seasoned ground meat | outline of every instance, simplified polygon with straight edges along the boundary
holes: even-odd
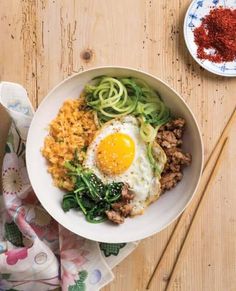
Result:
[[[171,164],[175,166],[178,165],[183,165],[187,166],[190,165],[191,161],[191,155],[188,153],[183,153],[181,149],[182,148],[177,147],[173,147],[169,149],[164,149],[167,156],[167,159],[170,166]],[[165,170],[167,170],[167,167],[165,167]]]
[[[183,175],[182,172],[182,167],[190,165],[191,161],[191,155],[188,153],[184,153],[181,148],[182,143],[183,132],[184,134],[185,120],[182,118],[178,118],[172,120],[160,128],[157,135],[157,141],[162,147],[166,154],[167,158],[167,162],[166,164],[160,180],[161,184],[162,193],[165,191],[170,189],[176,186],[177,182],[181,180]]]
[[[160,184],[161,182],[162,191],[168,190],[176,186],[177,183],[181,180],[183,175],[182,174],[181,172],[173,172],[169,171],[169,172],[163,174],[161,177]]]
[[[172,159],[173,163],[187,166],[190,165],[191,161],[191,155],[188,153],[183,153],[180,149],[176,149],[176,150],[172,155]]]
[[[167,168],[169,170],[171,170],[171,172],[180,172],[181,170],[181,166],[179,164],[172,163],[168,164],[165,168],[165,172],[167,172]]]
[[[119,211],[120,209],[124,204],[123,202],[116,202],[112,204],[112,209],[116,211]]]
[[[125,184],[122,189],[122,194],[121,192],[122,200],[123,201],[130,201],[134,198],[134,194],[133,193],[129,191],[129,186],[126,184]]]
[[[181,139],[183,133],[183,129],[181,129],[177,128],[179,129],[174,129],[173,132],[177,139]]]
[[[172,130],[172,131],[176,129],[184,129],[185,123],[186,123],[184,119],[182,118],[177,118],[175,119],[174,119],[167,123],[163,126],[162,127],[163,129],[168,130]]]
[[[112,206],[113,210],[120,212],[124,217],[126,217],[130,215],[133,207],[132,206],[131,204],[125,204],[125,202],[116,202],[118,203],[113,203]]]
[[[158,131],[157,138],[159,143],[162,147],[167,148],[175,147],[179,145],[179,141],[176,137],[174,133],[171,131],[164,130],[159,132]]]
[[[113,210],[109,210],[105,212],[107,213],[106,214],[108,218],[108,219],[117,224],[122,224],[124,221],[124,215],[123,217],[120,213]]]
[[[120,209],[121,213],[126,217],[130,215],[133,208],[134,207],[130,204],[127,204],[123,205]]]
[[[108,219],[117,224],[120,224],[124,222],[124,218],[128,217],[131,213],[133,207],[130,203],[133,198],[134,198],[134,194],[129,191],[129,186],[126,184],[122,187],[121,200],[118,202],[112,204],[112,210],[110,210],[106,211],[106,216],[107,214]]]

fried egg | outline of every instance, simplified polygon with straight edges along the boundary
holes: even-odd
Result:
[[[127,116],[119,119],[114,119],[104,125],[97,133],[88,148],[86,154],[86,158],[84,164],[85,167],[92,170],[104,183],[119,182],[127,183],[134,194],[134,198],[132,201],[133,206],[132,215],[142,214],[146,206],[158,198],[160,193],[160,183],[158,178],[154,177],[153,170],[147,155],[147,144],[141,139],[138,123],[135,117],[131,116]]]

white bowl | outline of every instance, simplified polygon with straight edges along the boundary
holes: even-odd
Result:
[[[208,15],[211,9],[216,8],[223,7],[225,8],[236,9],[236,0],[193,0],[188,9],[185,16],[184,25],[184,37],[186,45],[190,53],[197,63],[204,68],[210,72],[219,75],[227,77],[236,77],[236,61],[228,62],[215,63],[211,61],[207,60],[202,60],[198,58],[197,53],[197,46],[194,40],[194,29],[200,26],[203,18]]]
[[[35,114],[29,130],[26,149],[26,161],[30,180],[37,196],[43,206],[53,218],[66,228],[79,235],[89,239],[104,242],[114,243],[127,242],[139,240],[154,234],[165,228],[181,214],[192,198],[200,179],[203,162],[203,146],[200,132],[196,121],[191,111],[185,102],[177,93],[161,80],[149,74],[129,68],[117,67],[101,67],[82,72],[67,79],[62,82],[52,90],[42,102]],[[148,207],[143,215],[126,219],[125,223],[117,226],[106,222],[98,224],[92,224],[87,222],[82,213],[72,210],[66,213],[62,210],[61,205],[62,198],[64,193],[58,188],[53,185],[51,176],[47,171],[47,163],[40,151],[43,146],[44,140],[48,133],[47,129],[49,124],[56,116],[64,101],[69,98],[78,98],[86,83],[95,77],[100,75],[123,76],[130,76],[142,79],[159,92],[165,102],[170,108],[174,115],[185,118],[187,124],[186,131],[184,135],[184,150],[192,154],[192,164],[184,170],[184,176],[181,182],[172,190],[167,192],[157,201]]]

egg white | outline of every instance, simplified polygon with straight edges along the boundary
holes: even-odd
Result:
[[[135,117],[131,116],[126,116],[119,119],[115,119],[108,122],[98,131],[94,139],[87,149],[84,165],[87,168],[92,170],[104,183],[119,182],[127,183],[134,194],[134,198],[132,201],[133,206],[132,215],[142,214],[145,207],[159,197],[160,189],[160,181],[154,176],[152,168],[147,155],[147,146],[140,136],[138,123]],[[96,160],[97,148],[101,140],[102,140],[109,135],[117,132],[126,134],[135,142],[135,154],[134,159],[131,165],[124,173],[117,175],[109,176],[105,174],[97,167]]]

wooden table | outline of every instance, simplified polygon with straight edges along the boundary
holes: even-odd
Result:
[[[201,128],[205,145],[205,157],[208,157],[223,129],[236,103],[236,83],[234,78],[217,77],[200,68],[193,60],[185,47],[182,30],[184,16],[190,0],[177,0],[173,1],[161,0],[63,0],[0,0],[0,80],[6,80],[20,83],[27,88],[31,100],[36,108],[50,89],[69,75],[93,67],[103,65],[122,65],[144,70],[161,78],[180,93],[193,110]],[[175,280],[173,290],[190,291],[231,291],[236,290],[236,160],[236,124],[231,132],[230,146],[212,190],[207,199],[207,205],[201,213],[201,220],[192,239],[192,243]],[[146,284],[173,228],[173,223],[167,229],[156,235],[141,242],[138,248],[114,270],[116,278],[111,284],[102,290],[106,291],[145,290]],[[163,281],[156,282],[155,278],[152,290],[163,290],[163,282],[168,279],[163,275]]]

